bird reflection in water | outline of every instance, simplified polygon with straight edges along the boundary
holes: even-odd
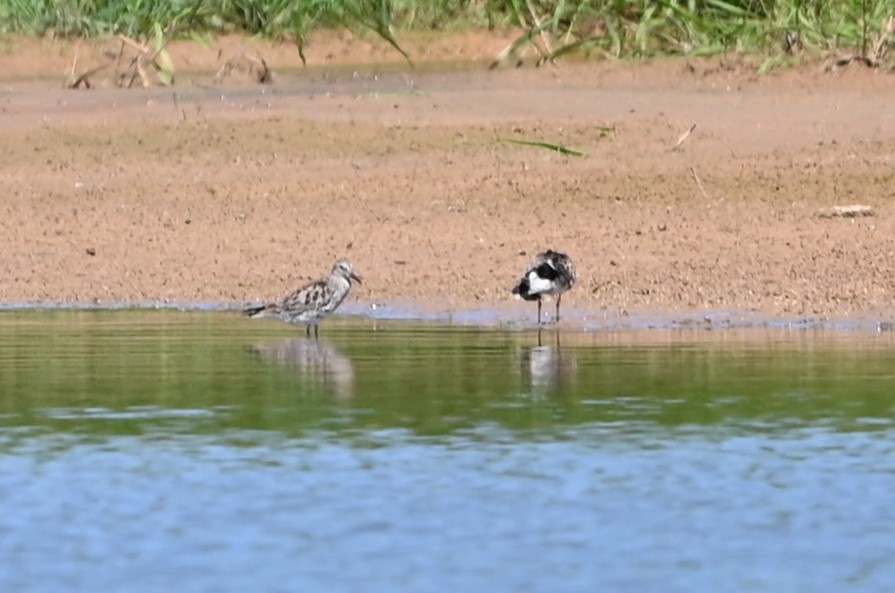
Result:
[[[572,349],[562,350],[560,342],[560,332],[543,332],[538,330],[538,346],[529,346],[521,348],[521,358],[520,362],[523,381],[531,386],[531,396],[544,396],[574,383],[577,372],[577,360]],[[554,334],[552,341],[548,334]]]
[[[354,395],[354,368],[351,360],[331,344],[323,340],[311,339],[289,339],[278,342],[252,345],[251,349],[262,357],[296,369],[303,376],[331,391],[336,398],[343,400],[351,399]]]

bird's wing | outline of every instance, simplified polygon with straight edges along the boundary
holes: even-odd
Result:
[[[568,256],[563,255],[555,261],[560,272],[566,279],[569,285],[573,285],[576,279],[576,269],[574,263]]]
[[[531,270],[533,272],[540,278],[544,280],[553,281],[557,279],[560,273],[554,265],[553,261],[547,260],[542,263],[535,268]]]
[[[279,304],[280,308],[296,313],[299,313],[308,310],[314,303],[318,303],[327,290],[327,283],[323,278],[310,283],[296,290],[285,297]]]

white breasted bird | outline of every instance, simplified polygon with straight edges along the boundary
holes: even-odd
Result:
[[[339,260],[334,264],[330,275],[310,283],[294,291],[278,302],[248,307],[243,312],[251,318],[266,317],[276,318],[292,324],[304,323],[307,327],[306,331],[309,338],[312,325],[316,338],[319,331],[318,326],[321,321],[335,311],[348,295],[352,286],[352,281],[362,283],[361,278],[354,273],[352,264],[346,260]]]
[[[576,278],[576,270],[571,258],[565,254],[551,250],[547,250],[536,255],[528,265],[520,281],[512,290],[517,299],[536,300],[538,304],[538,323],[541,323],[542,296],[551,295],[556,297],[556,322],[560,317],[560,306],[562,294],[568,290],[574,285]]]

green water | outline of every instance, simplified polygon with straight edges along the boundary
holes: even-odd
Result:
[[[895,460],[895,335],[885,333],[797,330],[510,331],[352,318],[328,320],[316,342],[299,329],[224,312],[30,311],[0,313],[0,522],[0,591],[290,591],[596,590],[677,591],[881,591],[895,587]]]
[[[0,351],[0,424],[87,434],[135,434],[159,428],[177,432],[213,434],[228,430],[276,431],[295,437],[317,429],[349,434],[372,429],[402,428],[421,436],[447,435],[489,423],[523,435],[554,434],[588,423],[627,422],[631,431],[703,425],[765,430],[822,424],[844,431],[891,424],[893,417],[893,338],[888,334],[763,330],[711,334],[703,330],[668,332],[672,342],[649,345],[635,333],[501,332],[490,329],[419,326],[410,322],[332,321],[319,341],[306,340],[299,329],[273,323],[248,322],[232,313],[136,312],[62,312],[6,314]]]

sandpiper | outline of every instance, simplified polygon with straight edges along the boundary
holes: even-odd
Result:
[[[560,317],[560,306],[562,294],[574,285],[576,278],[576,272],[574,264],[570,258],[565,254],[551,250],[547,250],[536,255],[527,267],[521,280],[512,290],[517,299],[536,300],[538,304],[538,323],[541,323],[542,296],[547,295],[556,296],[556,322]]]
[[[346,260],[339,260],[334,264],[330,275],[310,283],[292,292],[279,302],[244,308],[244,313],[250,317],[273,317],[292,324],[305,323],[308,338],[313,325],[315,338],[318,336],[320,322],[339,307],[350,291],[353,282],[362,283],[361,278],[354,273],[352,264]]]

